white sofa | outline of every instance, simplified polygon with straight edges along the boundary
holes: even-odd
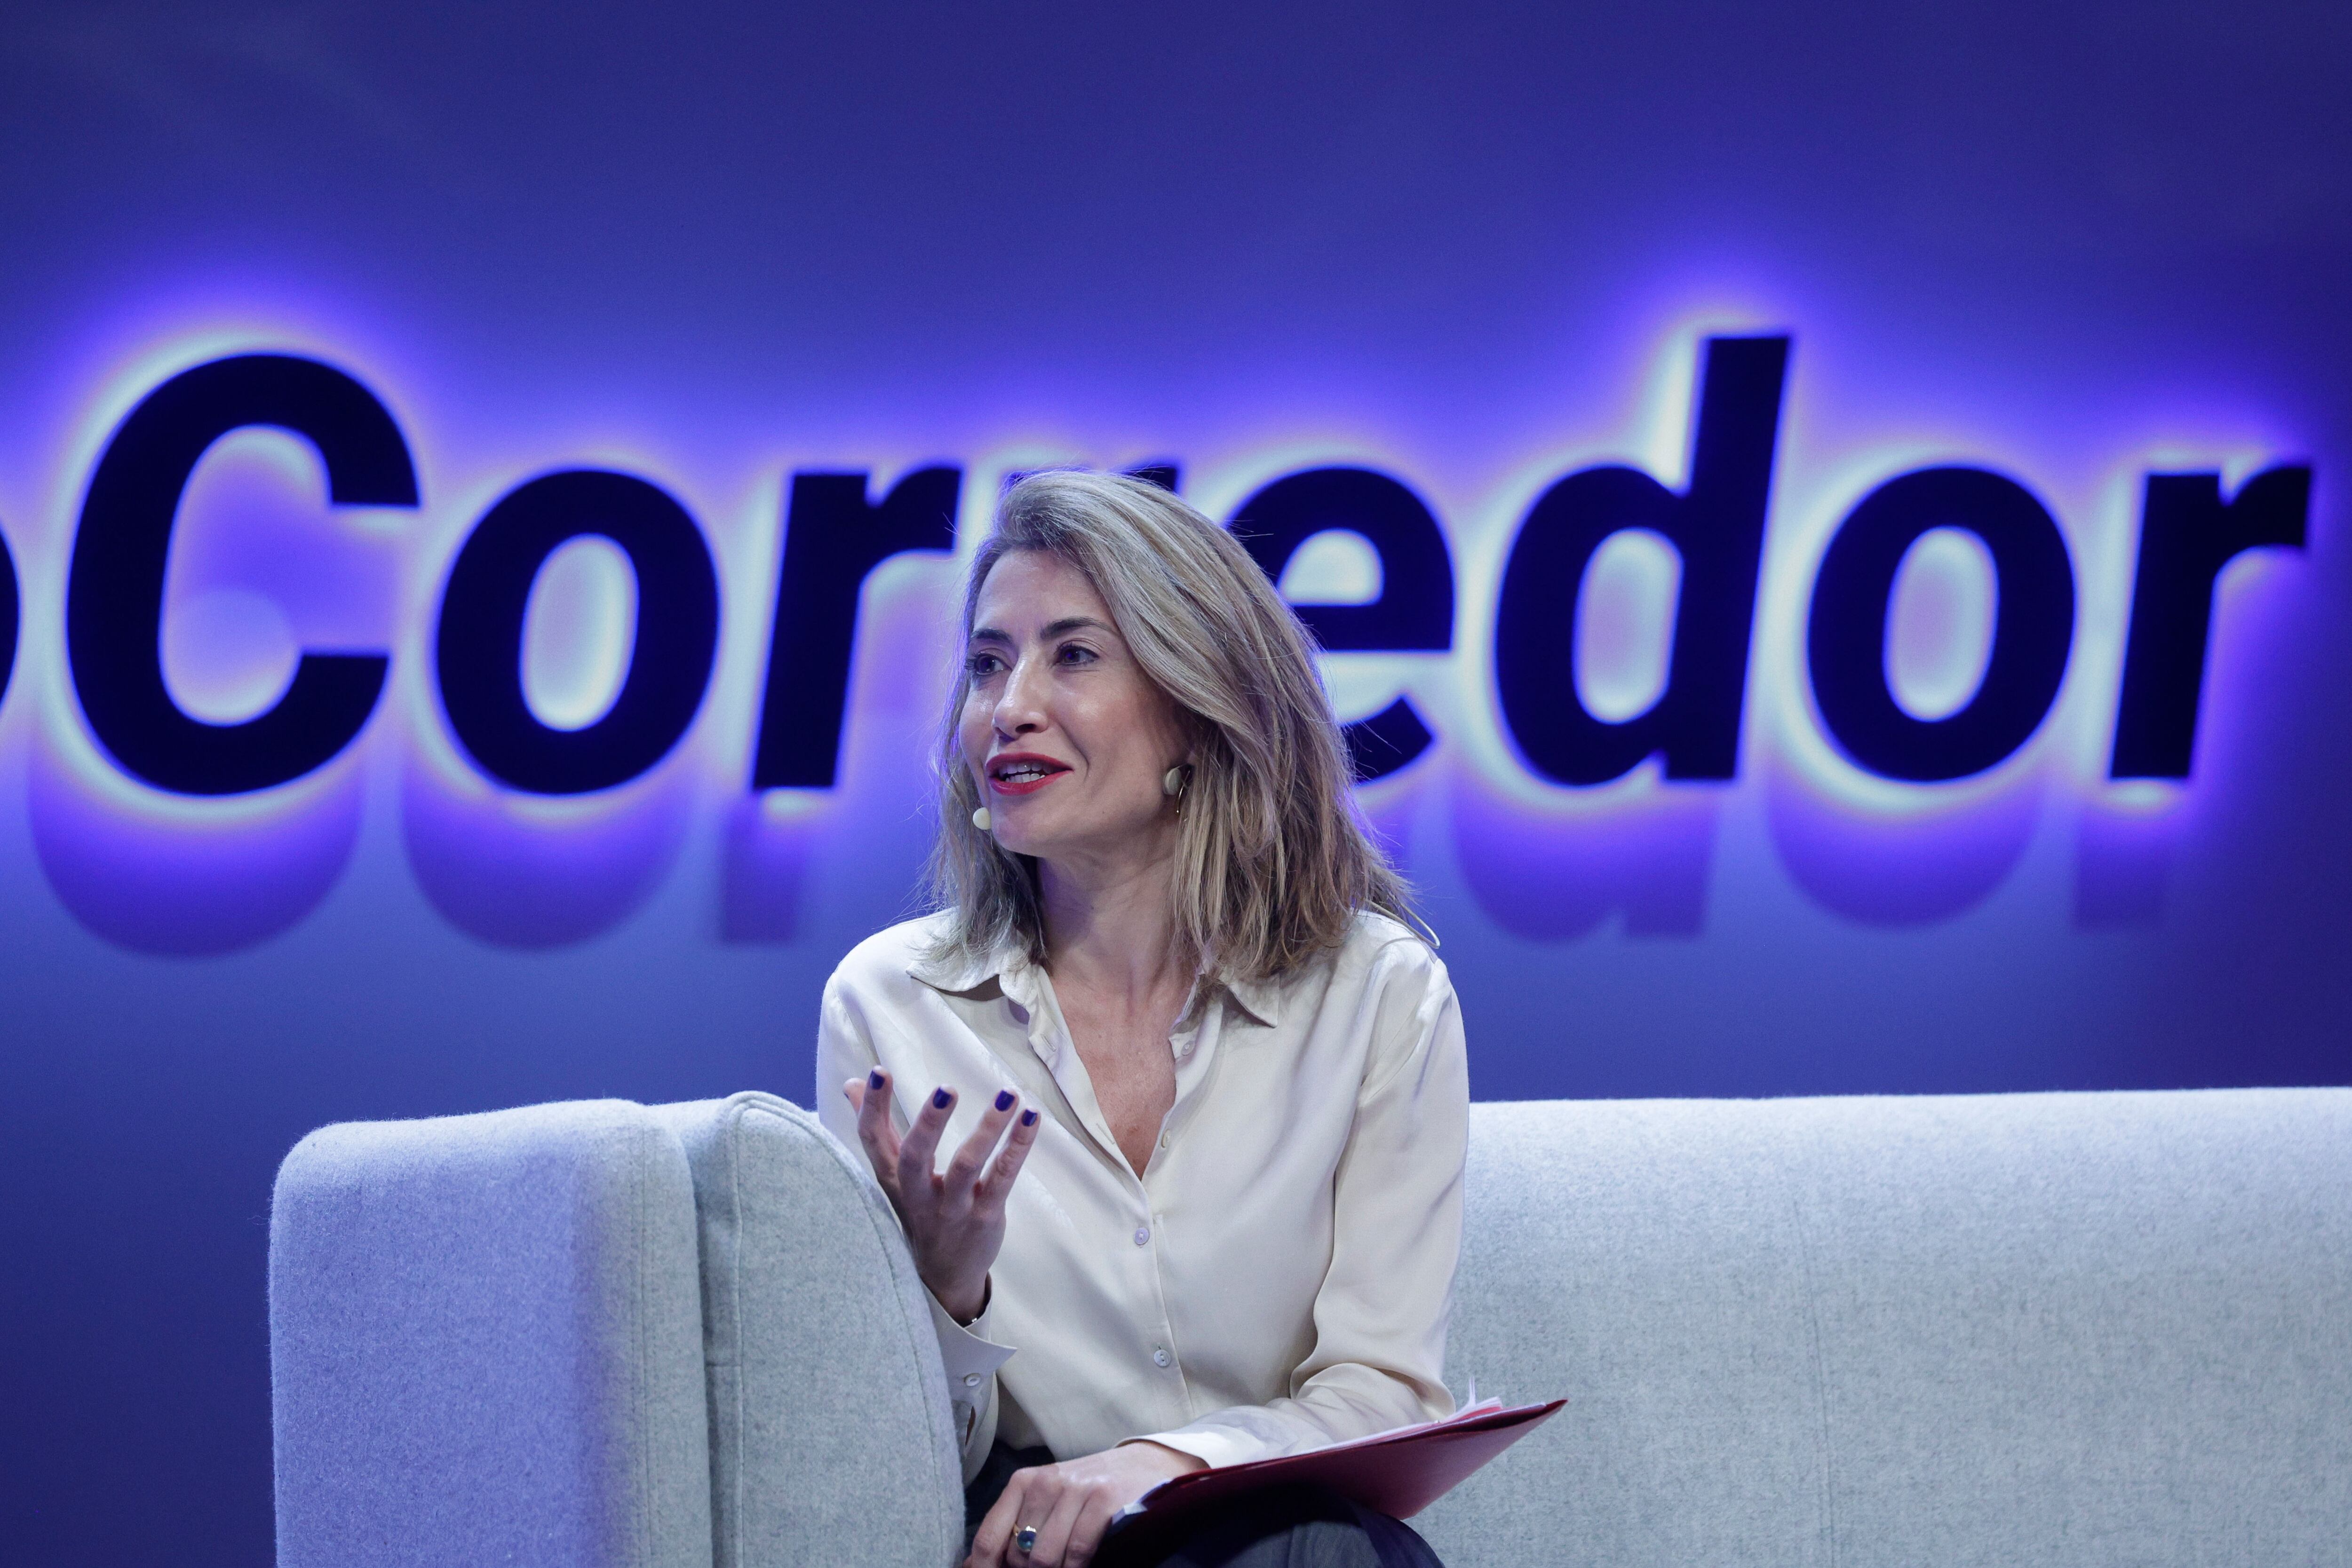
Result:
[[[1565,1412],[1416,1521],[1452,1568],[1510,1565],[2352,1564],[2352,1089],[1962,1097],[1480,1104],[1473,1110],[1466,1250],[1454,1322],[1449,1376],[1508,1398],[1570,1397]],[[961,1547],[961,1500],[940,1371],[919,1290],[887,1207],[866,1172],[793,1105],[751,1094],[672,1107],[593,1101],[433,1121],[334,1125],[306,1137],[281,1169],[271,1221],[271,1322],[280,1567],[750,1568],[821,1563],[940,1568]]]

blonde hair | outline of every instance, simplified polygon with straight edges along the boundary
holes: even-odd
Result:
[[[994,565],[1014,551],[1051,553],[1078,568],[1097,589],[1143,673],[1172,699],[1195,749],[1178,824],[1171,893],[1175,931],[1192,960],[1218,979],[1269,979],[1340,945],[1360,910],[1412,921],[1409,889],[1365,831],[1354,809],[1347,749],[1314,664],[1311,637],[1246,550],[1226,531],[1171,493],[1130,477],[1083,472],[1047,472],[1023,478],[1003,496],[994,531],[979,550],[967,581],[961,630],[968,643],[979,595]],[[953,916],[940,940],[942,956],[978,959],[1010,940],[1044,963],[1045,932],[1034,858],[1010,852],[970,821],[981,800],[960,745],[960,720],[972,681],[964,669],[954,683],[937,757],[940,821],[930,873],[934,897]]]

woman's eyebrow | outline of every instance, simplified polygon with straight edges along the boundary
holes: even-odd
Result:
[[[1088,616],[1075,616],[1063,618],[1048,623],[1040,630],[1039,641],[1049,641],[1076,631],[1092,629],[1116,632],[1115,628],[1098,619]],[[983,626],[974,628],[970,635],[969,641],[975,643],[984,642],[1013,646],[1017,640],[1002,629]]]
[[[1077,630],[1091,629],[1112,631],[1110,626],[1097,619],[1087,616],[1077,616],[1060,619],[1047,624],[1041,632],[1041,640],[1050,640]]]

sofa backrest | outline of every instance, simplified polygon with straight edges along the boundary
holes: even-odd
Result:
[[[2347,1563],[2352,1540],[2352,1090],[1709,1102],[1498,1103],[1473,1107],[1466,1243],[1449,1352],[1449,1381],[1517,1401],[1567,1395],[1569,1407],[1418,1521],[1452,1568],[1509,1564],[1716,1563],[1881,1565]]]

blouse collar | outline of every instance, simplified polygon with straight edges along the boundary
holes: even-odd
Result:
[[[993,981],[1002,991],[1034,1010],[1042,971],[1018,943],[1007,941],[985,954],[962,956],[918,954],[906,967],[908,976],[940,991],[959,994],[978,990]],[[1264,1027],[1274,1027],[1279,1021],[1282,986],[1279,978],[1271,980],[1228,979],[1216,983],[1226,998],[1252,1020]]]

